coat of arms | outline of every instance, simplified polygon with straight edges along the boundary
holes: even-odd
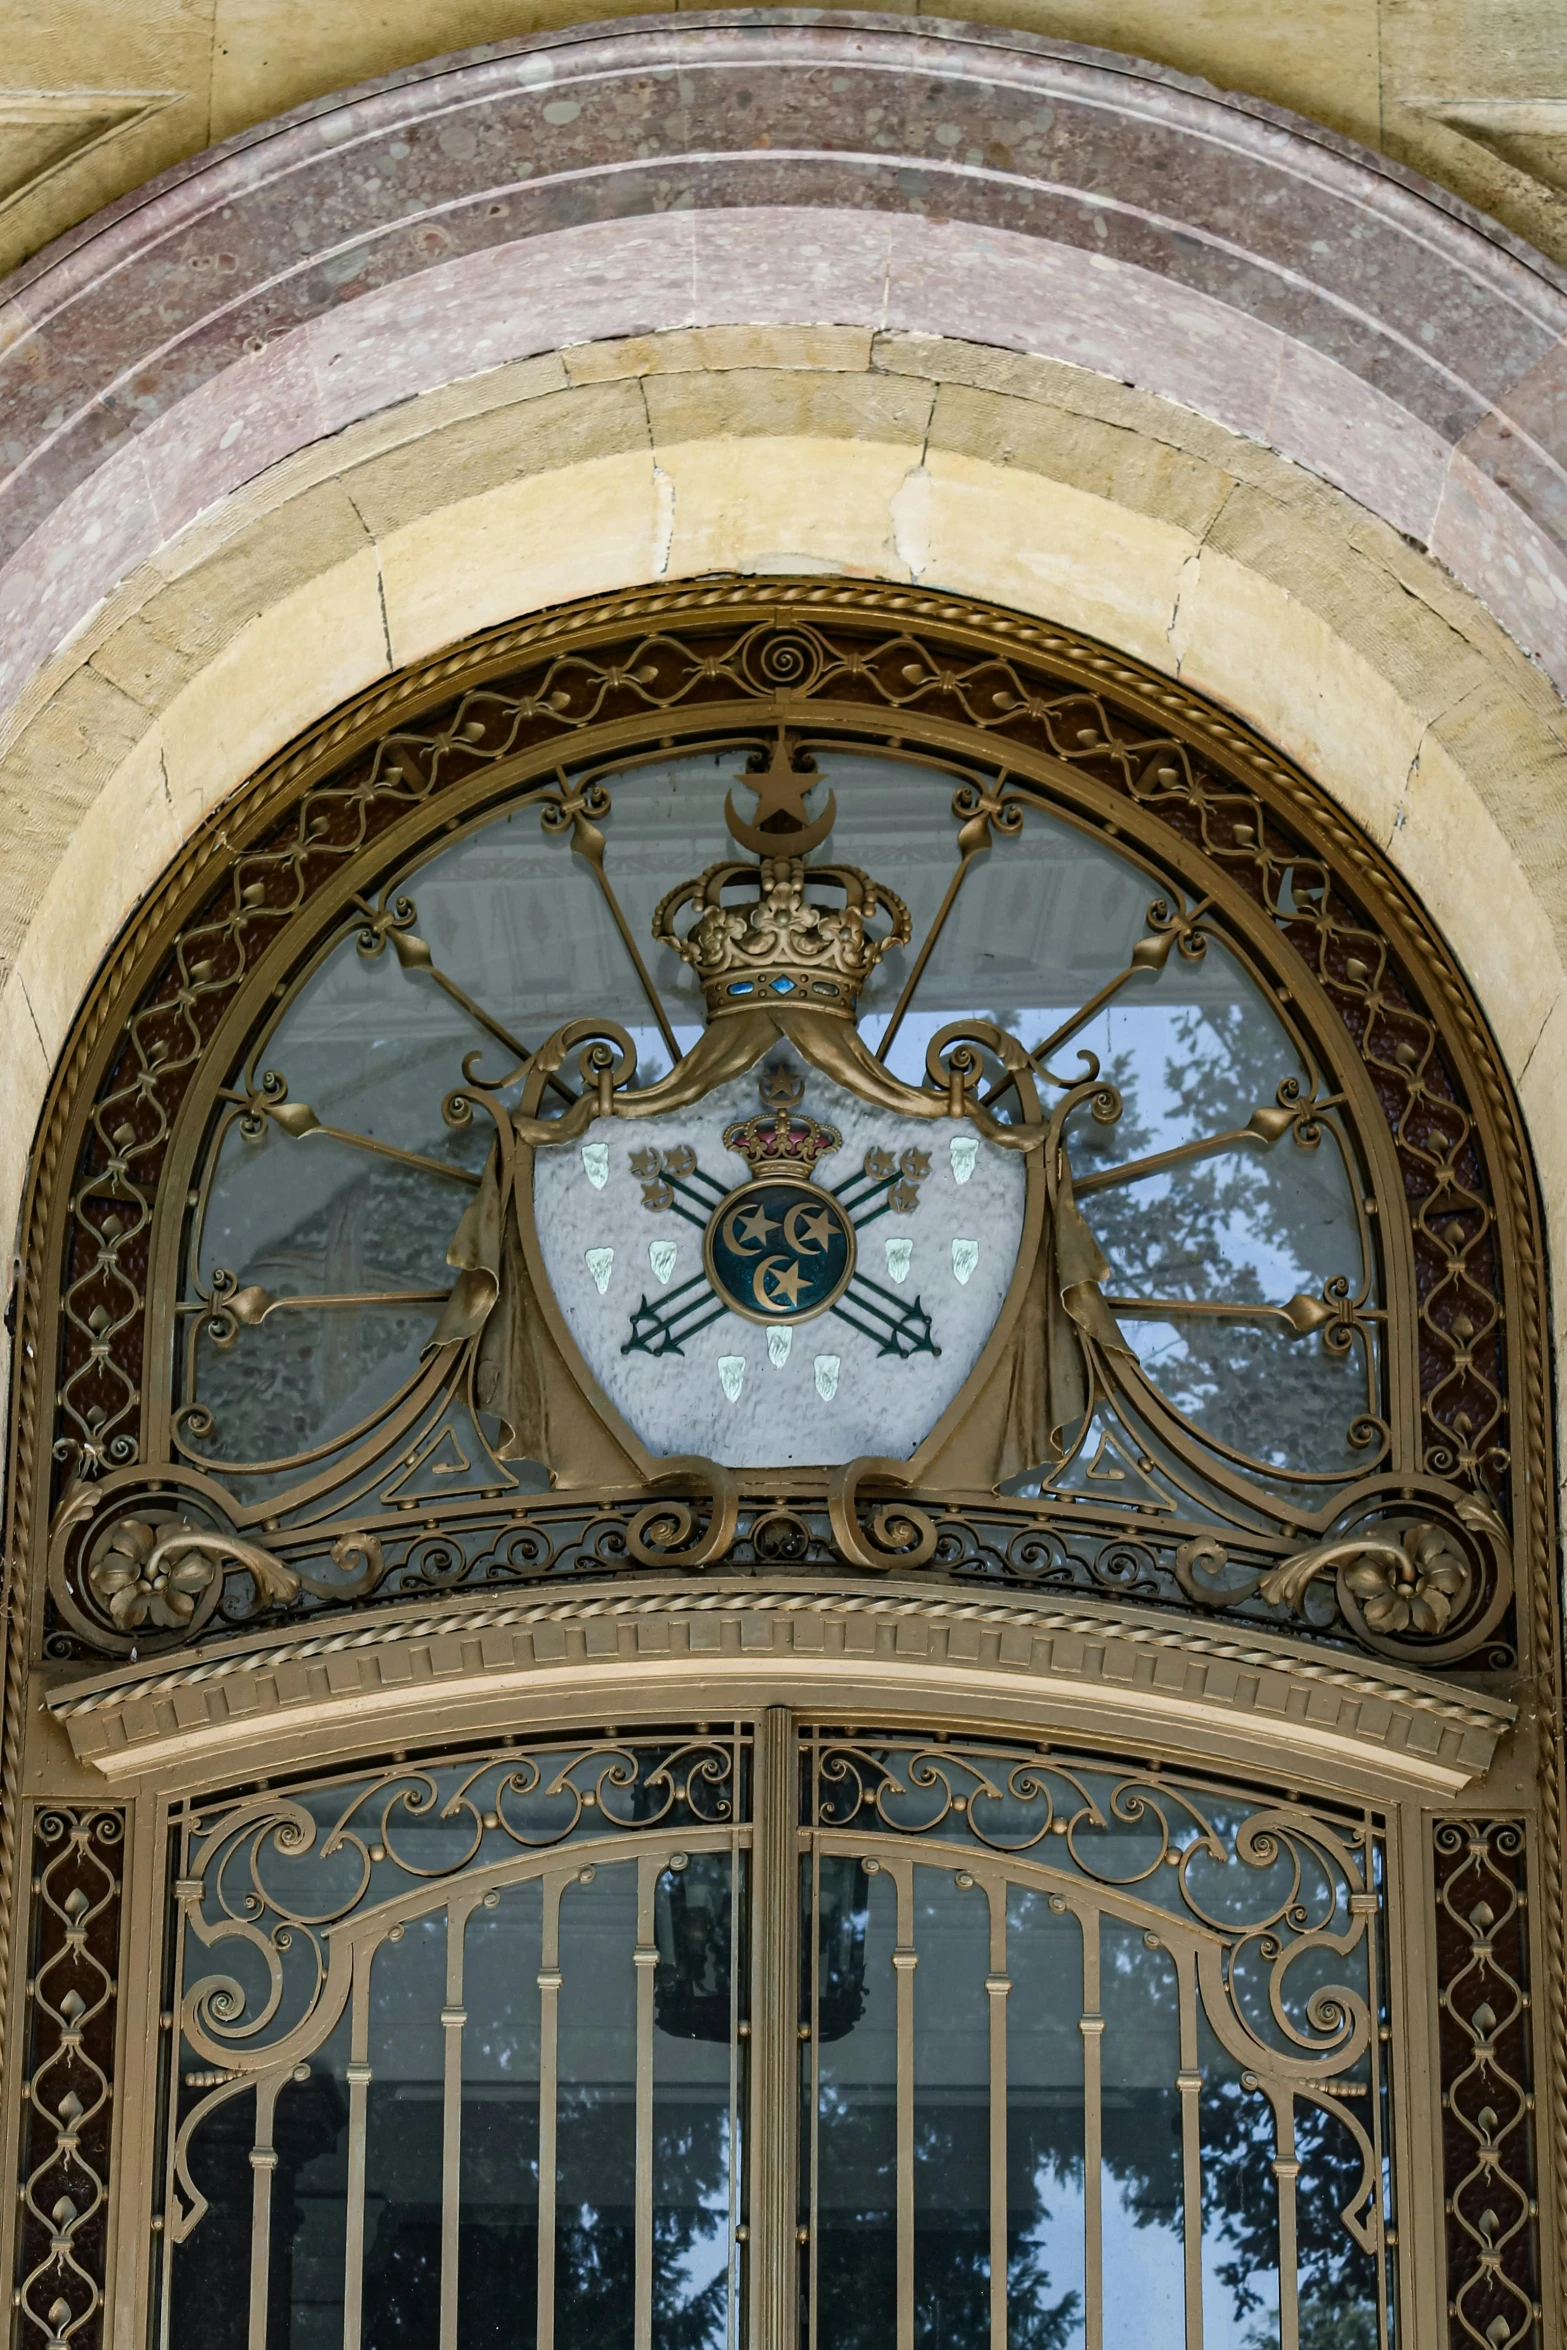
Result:
[[[883,954],[912,936],[905,904],[859,867],[806,861],[834,824],[832,800],[812,819],[804,804],[818,771],[780,734],[765,771],[742,778],[758,795],[751,822],[727,799],[727,827],[749,857],[725,859],[667,895],[654,915],[654,938],[679,954],[701,982],[705,1029],[666,1077],[641,1084],[631,1038],[608,1021],[568,1021],[530,1059],[516,1107],[474,1085],[453,1108],[495,1117],[496,1144],[449,1254],[459,1273],[436,1343],[477,1339],[476,1401],[500,1422],[500,1457],[542,1460],[560,1484],[601,1477],[606,1443],[633,1475],[675,1456],[745,1471],[865,1462],[984,1489],[1060,1458],[1091,1397],[1090,1349],[1132,1360],[1100,1289],[1107,1266],[1074,1201],[1063,1131],[1073,1109],[1114,1117],[1118,1104],[1093,1067],[1045,1115],[1028,1052],[995,1024],[968,1020],[932,1039],[925,1087],[907,1084],[871,1052],[856,1024],[862,990]]]

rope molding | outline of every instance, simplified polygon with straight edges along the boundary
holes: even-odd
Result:
[[[488,1607],[331,1633],[182,1667],[149,1679],[44,1701],[51,1715],[63,1722],[252,1671],[264,1672],[333,1655],[461,1633],[591,1619],[703,1613],[856,1614],[1032,1628],[1122,1640],[1134,1645],[1184,1652],[1325,1685],[1353,1695],[1385,1697],[1461,1727],[1501,1730],[1514,1718],[1510,1705],[1483,1710],[1429,1692],[1280,1652],[1209,1639],[1190,1631],[1121,1624],[1062,1610],[845,1593],[758,1590],[621,1596],[607,1595]]]

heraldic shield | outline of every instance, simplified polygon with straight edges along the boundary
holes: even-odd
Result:
[[[669,894],[657,910],[652,935],[688,963],[701,985],[707,1025],[667,1077],[639,1085],[633,1040],[610,1022],[568,1021],[532,1057],[514,1107],[500,1087],[470,1087],[453,1114],[490,1113],[497,1131],[481,1183],[448,1251],[459,1277],[434,1339],[438,1347],[478,1338],[475,1401],[500,1424],[499,1457],[542,1461],[557,1484],[579,1482],[587,1419],[639,1469],[696,1455],[729,1472],[875,1462],[903,1478],[947,1473],[968,1487],[994,1487],[1061,1460],[1090,1409],[1094,1355],[1134,1359],[1102,1297],[1107,1265],[1073,1198],[1065,1128],[1076,1110],[1110,1122],[1120,1105],[1094,1063],[1044,1111],[1031,1058],[1017,1039],[985,1020],[956,1024],[931,1039],[924,1087],[904,1083],[871,1052],[855,1026],[860,990],[886,949],[911,940],[904,903],[859,868],[805,861],[833,827],[834,805],[806,816],[816,765],[781,733],[765,771],[739,779],[758,794],[752,822],[726,801],[728,829],[750,858],[725,860]]]

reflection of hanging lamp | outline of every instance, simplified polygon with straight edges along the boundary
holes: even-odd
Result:
[[[847,2037],[864,2015],[866,2001],[866,1970],[865,1947],[868,1922],[868,1885],[857,1860],[843,1856],[822,1856],[819,1866],[819,1902],[817,1926],[817,2038],[822,2044]]]
[[[677,1856],[656,1882],[654,1932],[659,1961],[654,1978],[654,2021],[658,2029],[673,2038],[728,2044],[732,2038],[731,1961],[732,1901],[728,1859],[723,1855]]]

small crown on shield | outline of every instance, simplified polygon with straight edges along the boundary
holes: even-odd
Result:
[[[820,1123],[797,1108],[803,1093],[803,1080],[786,1068],[776,1067],[763,1072],[758,1085],[769,1110],[727,1127],[723,1136],[724,1145],[747,1159],[754,1177],[778,1174],[811,1181],[819,1159],[840,1147],[842,1137],[835,1128]]]

